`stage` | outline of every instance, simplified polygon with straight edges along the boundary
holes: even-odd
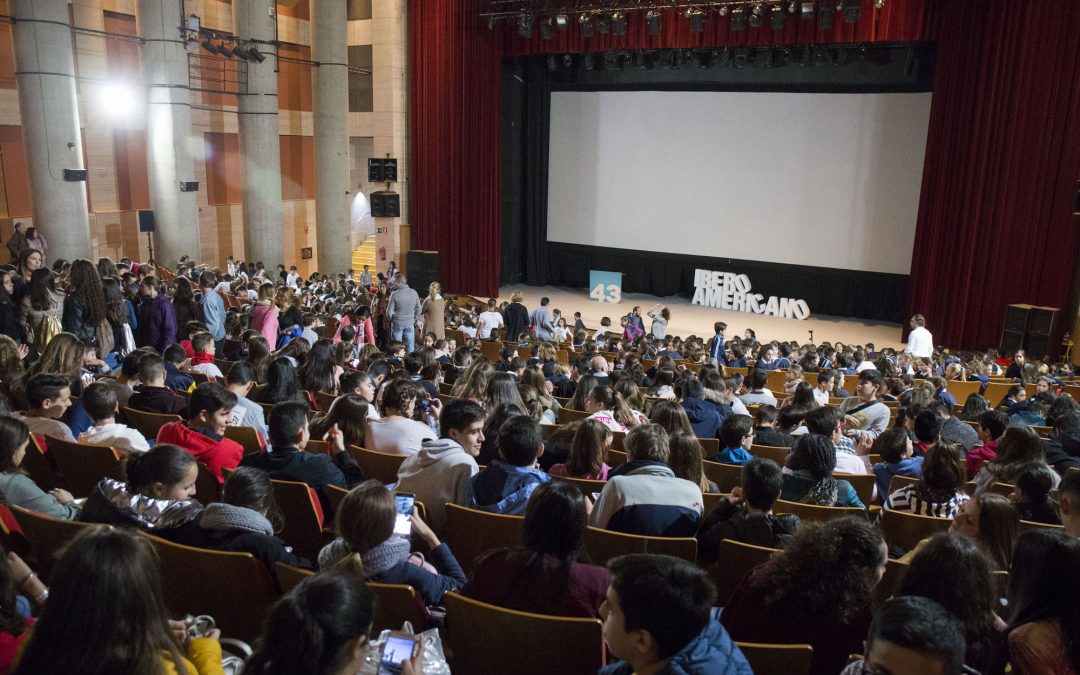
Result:
[[[574,312],[580,311],[587,328],[598,328],[602,317],[611,317],[614,331],[619,329],[619,317],[630,312],[635,305],[641,306],[646,329],[652,324],[646,313],[657,301],[668,307],[671,313],[668,334],[684,336],[695,335],[709,337],[713,334],[713,322],[722,321],[728,325],[727,337],[741,336],[748,327],[754,330],[759,341],[780,340],[793,340],[803,343],[808,342],[812,330],[814,343],[840,341],[846,344],[864,344],[871,341],[878,349],[888,346],[901,347],[901,324],[860,320],[812,314],[808,320],[796,320],[692,305],[689,298],[675,296],[664,298],[640,294],[624,293],[619,304],[600,303],[590,298],[586,289],[516,285],[501,288],[498,300],[508,302],[513,291],[521,291],[525,296],[524,304],[531,311],[539,306],[540,297],[550,297],[550,308],[560,310],[572,327]]]

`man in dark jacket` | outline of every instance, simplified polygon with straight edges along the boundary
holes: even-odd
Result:
[[[675,557],[645,554],[632,554],[618,557],[608,563],[613,579],[601,608],[604,638],[611,653],[621,660],[599,670],[600,675],[628,675],[641,672],[704,675],[749,675],[753,672],[742,653],[723,627],[710,616],[717,595],[715,587],[702,569],[693,564]]]
[[[157,353],[149,353],[142,356],[139,360],[139,378],[140,386],[129,398],[127,406],[137,410],[162,414],[173,414],[186,417],[188,413],[188,399],[172,390],[166,387],[166,373],[164,360]]]
[[[718,438],[719,428],[723,421],[723,417],[714,405],[704,400],[704,386],[698,379],[688,379],[681,382],[682,392],[681,404],[689,419],[693,431],[698,438]]]
[[[15,222],[14,227],[15,231],[6,244],[10,254],[12,264],[17,264],[20,255],[28,246],[25,231],[25,224],[21,222]]]
[[[330,500],[326,489],[329,484],[348,490],[365,479],[359,467],[345,448],[343,436],[335,428],[330,437],[330,451],[328,455],[311,453],[301,450],[310,438],[307,416],[307,405],[302,403],[282,403],[275,406],[270,414],[268,427],[272,451],[248,454],[241,461],[241,466],[250,466],[264,470],[274,479],[291,480],[305,483],[314,489],[319,498],[324,514],[330,514]]]
[[[943,422],[940,432],[940,438],[944,441],[961,444],[965,453],[969,452],[979,440],[977,432],[969,425],[954,417],[951,411],[951,407],[942,403],[936,403],[933,407],[934,412],[941,418]]]

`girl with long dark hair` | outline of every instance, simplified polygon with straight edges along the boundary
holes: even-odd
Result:
[[[65,331],[76,335],[85,343],[96,346],[103,336],[99,335],[99,328],[107,316],[107,309],[100,278],[94,265],[87,259],[77,259],[72,263],[70,277],[70,291],[64,301],[62,324]]]
[[[1020,675],[1074,675],[1080,672],[1080,585],[1074,582],[1080,574],[1080,539],[1061,531],[1041,528],[1025,533],[1017,541],[1009,576],[1009,596],[1008,649],[1013,670]]]
[[[466,595],[485,602],[516,610],[559,616],[600,617],[599,610],[610,582],[610,575],[604,567],[581,563],[586,520],[584,497],[575,486],[560,481],[553,481],[538,486],[530,498],[524,518],[521,546],[493,552],[481,559],[462,592]]]
[[[281,357],[273,359],[268,368],[265,383],[254,391],[251,399],[258,403],[274,404],[292,402],[310,403],[307,398],[300,389],[297,382],[295,368],[288,358]]]
[[[302,388],[312,393],[323,392],[336,395],[339,389],[339,379],[345,370],[336,362],[333,344],[328,340],[320,339],[311,348],[303,365],[296,371]]]

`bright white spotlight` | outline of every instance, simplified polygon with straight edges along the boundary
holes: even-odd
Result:
[[[139,101],[137,89],[129,84],[117,82],[109,82],[102,85],[100,89],[100,102],[103,111],[111,117],[119,119],[128,119],[136,115],[139,109]]]

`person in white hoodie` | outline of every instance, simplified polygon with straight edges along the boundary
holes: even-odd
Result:
[[[116,422],[115,418],[118,408],[118,400],[113,386],[105,382],[96,382],[84,391],[82,399],[86,412],[94,422],[94,426],[81,433],[78,439],[79,444],[110,447],[122,453],[141,453],[149,450],[149,443],[138,430]]]
[[[427,522],[436,535],[443,537],[446,533],[445,503],[467,505],[470,492],[470,480],[479,470],[475,458],[479,453],[484,438],[483,431],[485,416],[484,410],[472,400],[457,399],[449,402],[443,407],[440,417],[440,438],[425,440],[419,452],[407,458],[399,467],[396,491],[415,494],[417,500],[425,504],[427,515]]]

